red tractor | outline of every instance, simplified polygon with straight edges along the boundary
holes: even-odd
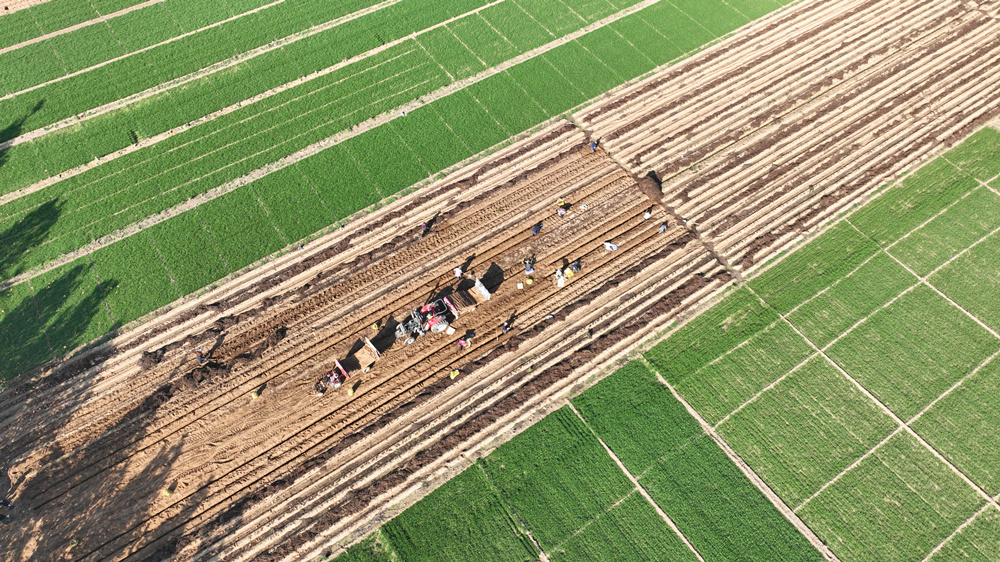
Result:
[[[403,321],[396,327],[396,339],[406,338],[404,342],[407,346],[413,343],[417,337],[424,336],[427,332],[437,333],[444,332],[448,327],[459,315],[459,311],[447,296],[424,305],[418,310],[411,309],[409,317]]]
[[[381,355],[375,346],[366,336],[359,350],[349,355],[344,361],[353,371],[359,369],[363,372],[368,372]],[[334,359],[335,368],[326,373],[314,386],[317,396],[321,396],[329,389],[338,389],[351,375],[338,360]],[[353,395],[353,388],[348,388],[348,396]]]
[[[321,396],[329,389],[337,389],[350,377],[337,359],[334,359],[335,368],[326,373],[314,386],[317,396]]]

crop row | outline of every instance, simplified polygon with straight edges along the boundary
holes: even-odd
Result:
[[[7,162],[0,170],[0,189],[8,192],[131,144],[135,138],[150,137],[310,73],[409,33],[405,28],[389,36],[393,28],[371,19],[380,14],[371,14],[259,56],[238,65],[115,112],[83,122],[79,128],[11,148],[5,155]],[[552,91],[536,86],[545,99],[538,101],[549,112],[570,107],[695,48],[714,37],[705,32],[690,34],[698,25],[671,6],[657,4],[582,38],[573,48],[551,54],[558,69],[542,68],[548,77],[554,74]],[[497,28],[517,55],[589,23],[561,4],[546,3],[535,5],[524,0],[518,5],[511,0],[455,22],[449,27],[439,28],[419,36],[422,45],[457,79],[482,68],[482,60],[494,60],[489,40],[474,53],[462,46],[461,40],[476,46],[475,35],[461,25],[466,21],[481,22],[491,34]],[[92,107],[147,88],[181,74],[164,74],[154,50],[127,59],[70,79],[80,83],[66,81],[0,103],[9,105],[10,114],[24,119],[3,132],[9,137],[84,111]],[[420,21],[432,25],[475,5],[435,3],[436,9],[422,13]],[[187,51],[166,44],[164,60],[188,55]],[[562,26],[558,34],[541,27],[539,21]],[[410,5],[403,2],[385,10],[390,11]],[[574,103],[558,104],[569,95]],[[78,147],[72,153],[61,150],[68,146]],[[621,56],[634,54],[637,48],[642,56]],[[614,62],[606,64],[595,55]],[[378,29],[378,39],[370,30]],[[82,95],[63,95],[79,91]],[[96,95],[100,100],[86,101]]]

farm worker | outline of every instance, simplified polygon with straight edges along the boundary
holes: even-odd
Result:
[[[650,210],[648,210],[644,213],[643,218],[644,221],[650,219],[652,214]]]
[[[566,215],[567,211],[564,207],[559,207],[557,210],[557,216],[562,217]]]
[[[565,277],[572,277],[575,273],[572,269],[568,267],[563,272]]]
[[[658,229],[659,234],[660,233],[664,233],[669,227],[667,223],[662,223]]]
[[[457,279],[461,279],[463,275],[463,271],[461,266],[457,267],[453,270]]]
[[[605,241],[603,244],[606,250],[612,252],[616,251],[618,248],[618,246],[614,244],[609,241]]]
[[[471,337],[466,337],[468,338],[460,338],[458,341],[459,351],[463,350],[467,347],[471,346]]]
[[[450,379],[453,379],[457,377],[460,373],[460,371],[456,369],[455,369],[450,372]]]
[[[599,143],[599,140],[595,140],[591,142],[589,146],[592,152],[595,151]]]
[[[204,356],[203,348],[198,348],[197,353],[198,364],[200,365],[204,363],[206,360]]]
[[[534,273],[534,267],[533,269],[534,260],[530,258],[526,258],[523,262],[525,269],[525,274],[530,275]]]
[[[581,261],[577,258],[570,266],[570,271],[574,273],[578,273],[581,269]]]
[[[510,330],[509,322],[504,321],[500,326],[501,333],[504,334],[508,333]]]
[[[15,505],[6,498],[3,498],[0,502],[0,506],[4,507],[8,509],[14,509]]]
[[[557,205],[557,207],[563,207],[565,204],[565,202],[563,198],[559,198],[556,203]]]
[[[539,222],[532,228],[531,235],[534,236],[538,234],[543,226],[543,223]]]
[[[425,222],[420,225],[421,232],[420,233],[420,238],[422,238],[426,235],[429,230],[429,224]]]

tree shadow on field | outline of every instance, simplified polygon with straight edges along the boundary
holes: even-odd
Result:
[[[6,280],[24,271],[25,267],[20,257],[27,251],[45,241],[50,231],[62,213],[63,202],[56,198],[46,202],[32,210],[22,218],[0,233],[0,280]]]
[[[33,115],[43,108],[45,103],[45,99],[41,99],[32,109],[29,113],[14,121],[4,129],[0,130],[0,143],[13,139],[23,134],[25,122]],[[4,165],[7,161],[9,156],[7,149],[0,149],[0,166]]]

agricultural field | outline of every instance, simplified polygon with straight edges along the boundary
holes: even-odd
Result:
[[[647,560],[651,559],[696,560],[694,549],[705,559],[748,560],[820,560],[819,554],[737,469],[669,392],[640,361],[631,362],[573,400],[573,406],[563,407],[506,443],[381,528],[379,539],[384,555],[410,561],[432,557],[450,560],[503,556],[511,560],[523,559],[523,549],[489,550],[500,545],[498,539],[475,537],[483,530],[518,522],[549,560]],[[487,503],[477,487],[454,491],[485,476],[507,509],[495,510],[490,521],[479,519]],[[374,551],[373,538],[348,549],[338,560],[357,560]],[[413,537],[435,542],[415,549]],[[624,403],[607,399],[624,394],[632,401]],[[602,443],[623,463],[620,467],[604,449]],[[637,478],[643,495],[629,482],[630,478]],[[537,559],[538,551],[529,551],[529,556]],[[458,555],[462,548],[477,548]]]
[[[1000,13],[986,0],[600,0],[385,0],[228,0],[210,5],[192,0],[16,0],[0,21],[0,190],[0,458],[6,459],[0,491],[11,503],[0,547],[11,559],[443,560],[742,560],[957,559],[995,551],[997,502],[995,389],[1000,342],[996,254],[1000,253]]]
[[[0,17],[0,36],[14,38],[0,46],[0,115],[13,116],[0,136],[0,238],[14,247],[0,283],[41,291],[40,275],[73,276],[75,255],[109,253],[92,275],[116,285],[100,290],[119,299],[67,340],[64,332],[48,335],[47,350],[28,341],[0,371],[7,378],[36,366],[218,280],[300,242],[405,189],[646,72],[698,50],[703,45],[781,6],[776,0],[681,4],[656,3],[638,10],[635,0],[559,3],[513,0],[486,4],[483,0],[404,0],[387,4],[302,0],[268,3],[258,0],[209,5],[193,0],[170,0],[150,5],[84,4],[76,0],[54,0]],[[130,243],[120,239],[140,229],[154,230],[152,240]],[[24,293],[10,293],[0,310],[16,310]],[[43,330],[54,319],[40,314],[31,329]],[[199,241],[189,246],[156,241],[156,237]],[[148,271],[148,277],[169,280],[169,287],[129,272]]]

